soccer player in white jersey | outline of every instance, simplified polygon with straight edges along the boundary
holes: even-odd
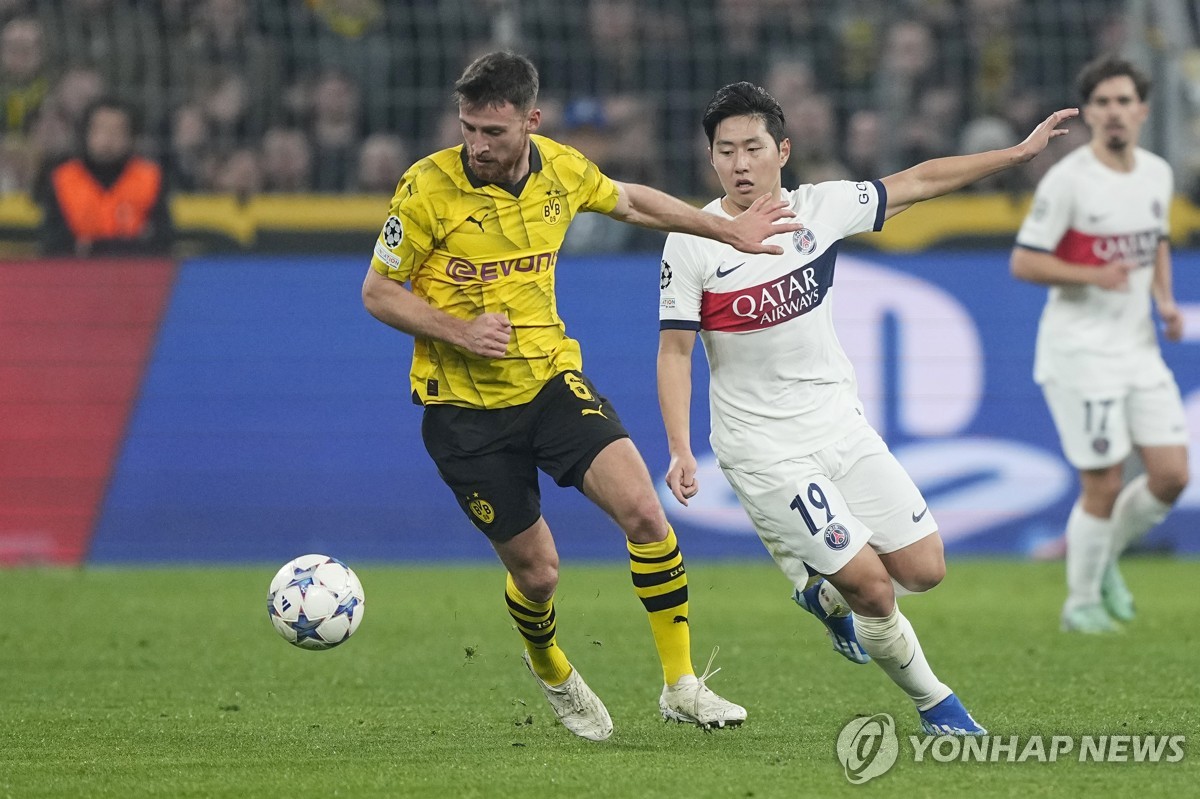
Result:
[[[1162,359],[1151,313],[1152,297],[1167,339],[1179,341],[1184,325],[1173,295],[1167,219],[1174,187],[1171,168],[1164,160],[1138,146],[1139,133],[1148,115],[1149,80],[1130,62],[1106,57],[1088,64],[1078,78],[1084,120],[1091,130],[1090,142],[1068,154],[1046,174],[1037,189],[1031,210],[1018,234],[1010,262],[1017,278],[1050,287],[1037,338],[1033,377],[1041,386],[1068,461],[1080,472],[1081,494],[1066,523],[1068,595],[1061,616],[1063,630],[1090,633],[1112,632],[1135,617],[1133,601],[1116,565],[1122,551],[1163,519],[1188,482],[1185,415],[1177,383]],[[1135,446],[1146,471],[1123,486],[1123,465]]]
[[[732,218],[764,192],[788,201],[803,229],[767,239],[784,246],[784,255],[749,255],[689,235],[671,234],[665,244],[661,279],[658,390],[671,455],[666,484],[683,505],[699,490],[690,442],[691,354],[699,331],[710,366],[711,443],[720,466],[773,558],[801,594],[833,585],[853,612],[859,645],[915,703],[924,729],[931,734],[985,734],[953,692],[935,676],[909,623],[896,606],[896,591],[922,592],[938,584],[945,574],[943,548],[934,518],[920,492],[863,415],[853,370],[835,335],[830,311],[835,260],[841,238],[882,227],[886,220],[920,201],[947,193],[1032,158],[1066,130],[1057,126],[1078,111],[1060,110],[1041,123],[1021,144],[1003,150],[931,160],[880,180],[828,182],[787,191],[781,188],[781,169],[790,154],[781,107],[765,90],[743,81],[720,89],[702,118],[713,166],[726,194],[704,210]],[[811,586],[805,563],[825,578]]]

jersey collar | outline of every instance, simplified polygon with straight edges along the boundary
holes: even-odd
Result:
[[[523,178],[515,183],[494,183],[480,179],[470,169],[467,154],[467,148],[464,146],[460,148],[460,159],[464,173],[472,187],[478,189],[490,185],[495,185],[511,194],[515,197],[519,197],[532,174],[542,171],[542,158],[536,145],[531,139],[530,144],[530,170]]]

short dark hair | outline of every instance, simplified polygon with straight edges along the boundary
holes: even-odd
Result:
[[[539,87],[538,73],[532,62],[524,56],[508,51],[497,51],[480,56],[466,68],[454,86],[454,99],[459,105],[496,107],[509,103],[520,110],[531,110],[536,103]]]
[[[744,81],[727,85],[717,91],[705,110],[702,123],[710,147],[712,146],[717,125],[726,118],[737,116],[753,116],[761,119],[777,145],[781,143],[784,137],[784,114],[778,102],[762,87]]]
[[[1085,65],[1081,71],[1077,80],[1077,89],[1084,105],[1089,102],[1092,94],[1099,83],[1110,78],[1124,76],[1131,78],[1140,101],[1144,102],[1148,100],[1152,84],[1148,75],[1131,62],[1111,55],[1106,55],[1098,58]]]

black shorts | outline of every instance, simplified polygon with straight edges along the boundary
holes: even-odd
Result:
[[[494,541],[504,542],[533,525],[541,515],[537,468],[543,470],[561,486],[582,487],[584,475],[598,453],[612,441],[629,436],[612,406],[581,372],[569,371],[552,377],[529,404],[485,411],[449,405],[426,405],[422,423],[422,438],[445,483],[453,490],[461,507],[478,529]]]

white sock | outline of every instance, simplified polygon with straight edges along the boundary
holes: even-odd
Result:
[[[1103,574],[1108,565],[1113,535],[1113,524],[1111,519],[1102,519],[1086,513],[1077,501],[1071,512],[1066,529],[1067,548],[1066,563],[1068,594],[1064,610],[1068,612],[1084,606],[1098,604],[1101,600],[1100,586]]]
[[[1117,496],[1112,516],[1112,547],[1110,558],[1114,560],[1132,543],[1142,537],[1151,529],[1162,521],[1171,509],[1171,505],[1162,502],[1149,491],[1147,475],[1141,474],[1129,482]]]
[[[937,679],[929,666],[911,624],[899,611],[898,606],[894,606],[892,612],[884,618],[855,616],[856,631],[861,646],[895,683],[916,703],[918,710],[925,710],[937,704],[951,694],[951,690]]]
[[[915,591],[907,588],[893,578],[892,579],[893,588],[895,597],[898,599],[902,597],[916,595],[926,593],[925,591]]]

